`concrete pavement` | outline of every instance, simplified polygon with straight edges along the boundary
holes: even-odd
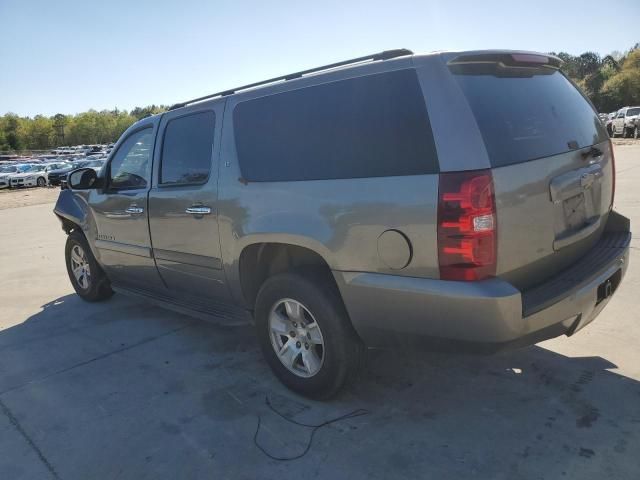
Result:
[[[250,327],[219,327],[117,295],[103,304],[85,304],[74,294],[67,278],[63,258],[64,235],[48,204],[0,210],[0,479],[59,479],[294,478],[427,478],[556,479],[640,479],[640,265],[636,263],[640,240],[636,232],[628,275],[613,300],[595,322],[571,338],[562,337],[519,351],[490,357],[400,352],[374,352],[360,381],[336,400],[326,403],[311,402],[289,392],[277,382],[263,362]],[[640,146],[617,146],[616,153],[618,172],[616,209],[632,218],[633,229],[640,232]],[[258,440],[276,456],[291,456],[303,451],[311,430],[285,422],[265,405],[266,394],[277,409],[301,422],[316,423],[364,407],[370,414],[331,425],[317,432],[309,454],[291,463],[268,459],[253,443],[258,416],[263,420]]]

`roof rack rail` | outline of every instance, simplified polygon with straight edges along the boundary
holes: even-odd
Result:
[[[285,81],[299,78],[305,75],[335,68],[351,64],[369,61],[385,60],[413,54],[412,50],[404,49],[393,49],[374,54],[351,59],[289,74],[254,83],[204,96],[172,105],[168,110],[174,110],[198,102],[211,98],[227,96],[243,90],[280,81]]]

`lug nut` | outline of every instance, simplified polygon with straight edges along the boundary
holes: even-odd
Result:
[[[294,331],[290,331],[289,334],[291,337],[295,337],[296,336],[296,332]]]
[[[309,350],[307,349],[309,349],[309,344],[307,343],[305,343],[305,349]]]
[[[301,347],[301,343],[299,342],[297,342],[296,345],[297,348],[300,348]]]
[[[295,322],[293,322],[293,325],[296,329],[297,327],[297,323]]]

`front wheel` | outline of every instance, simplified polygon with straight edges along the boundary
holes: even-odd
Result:
[[[640,137],[640,130],[637,125],[636,127],[635,125],[634,129],[633,138],[635,139],[639,139]]]
[[[263,285],[258,294],[255,310],[255,319],[258,338],[266,361],[280,381],[293,391],[311,398],[322,399],[333,396],[355,377],[364,360],[365,347],[352,326],[336,288],[329,280],[321,276],[312,278],[293,273],[284,273],[269,278]]]
[[[65,257],[68,274],[73,287],[77,294],[85,301],[94,302],[104,300],[110,298],[113,294],[108,278],[97,262],[90,249],[86,239],[81,232],[74,230],[68,235],[65,250]]]
[[[44,177],[39,177],[37,180],[37,185],[38,187],[42,187],[46,186],[46,181]]]

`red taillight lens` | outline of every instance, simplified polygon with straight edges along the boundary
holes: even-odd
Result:
[[[441,173],[439,179],[438,236],[438,247],[440,278],[446,280],[464,280],[468,281],[479,280],[495,275],[496,269],[496,251],[497,237],[495,199],[491,170],[467,172]]]
[[[611,205],[611,209],[613,206],[615,195],[616,181],[616,177],[615,160],[613,145],[611,139],[609,139],[611,156],[612,176],[612,184]]]

